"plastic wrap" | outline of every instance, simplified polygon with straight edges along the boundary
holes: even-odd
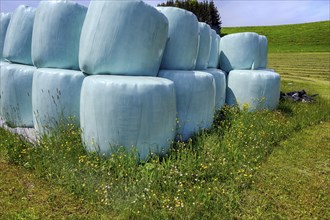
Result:
[[[210,55],[211,47],[212,40],[211,29],[209,25],[203,22],[199,22],[200,39],[199,44],[198,56],[197,57],[196,65],[195,69],[198,70],[203,70],[207,69]]]
[[[136,147],[142,160],[146,159],[150,152],[159,154],[165,152],[170,146],[174,138],[176,125],[176,109],[174,85],[171,81],[165,79],[154,77],[120,76],[91,76],[86,78],[83,84],[81,95],[81,105],[80,109],[82,134],[83,141],[88,151],[96,151],[101,154],[111,154],[116,147],[124,146],[126,149],[130,150],[132,146]]]
[[[87,8],[76,3],[68,1],[41,1],[36,11],[35,19],[32,38],[32,60],[34,65],[39,68],[43,68],[48,67],[52,68],[75,69],[79,69],[78,57],[79,55],[79,44],[81,31],[87,10]]]
[[[178,70],[193,70],[195,67],[198,53],[199,37],[199,29],[197,17],[192,13],[188,11],[178,8],[174,7],[157,7],[158,10],[164,14],[167,18],[169,22],[169,38],[165,49],[164,54],[161,65],[161,69]]]
[[[226,86],[227,88],[226,75],[227,75],[224,71],[217,69],[213,68],[209,68],[205,70],[202,71],[205,72],[209,73],[214,77],[215,83],[216,92],[215,99],[215,109],[218,110],[222,108],[224,106],[226,98]]]
[[[252,111],[262,109],[269,109],[271,110],[276,108],[279,102],[280,92],[280,75],[276,73],[271,71],[257,70],[234,70],[229,73],[228,78],[228,86],[227,91],[226,102],[230,105],[236,105],[237,102],[241,108],[245,105],[249,105],[249,110]]]
[[[8,60],[15,63],[19,63],[23,64],[32,65],[31,52],[31,46],[33,26],[35,14],[36,9],[27,6],[21,5],[15,11],[12,16],[8,26],[4,45],[3,52],[3,57]]]
[[[219,59],[220,36],[218,35],[217,35],[216,31],[212,29],[211,32],[212,39],[211,43],[211,47],[209,59],[208,64],[208,68],[216,68],[218,67]]]
[[[268,51],[268,42],[267,37],[263,35],[259,35],[259,68],[267,68]]]
[[[158,73],[160,77],[166,78],[174,82],[176,94],[176,100],[178,119],[179,121],[177,125],[177,139],[187,141],[191,135],[205,128],[209,128],[212,124],[215,110],[215,82],[213,76],[209,73],[197,71],[189,71],[167,70],[162,70]]]
[[[55,129],[68,123],[72,123],[79,126],[80,102],[80,95],[82,83],[85,76],[82,72],[73,70],[53,69],[43,68],[45,69],[38,69],[35,74],[33,79],[32,94],[33,121],[36,129],[40,134],[46,134],[54,129]]]
[[[11,18],[11,13],[0,13],[0,61],[3,60],[3,49],[5,38],[7,31],[8,26]]]
[[[33,127],[32,106],[32,84],[33,76],[36,70],[36,68],[32,66],[23,65],[15,64],[5,64],[1,66],[1,83],[0,87],[1,101],[1,113],[3,118],[9,126],[14,127]]]
[[[255,33],[246,32],[248,33],[240,33],[227,35],[221,38],[220,45],[220,69],[225,70],[223,71],[229,72],[232,70],[249,70],[258,68],[259,60],[259,35]]]
[[[110,1],[91,1],[88,10],[82,30],[80,42],[79,61],[81,70],[86,73],[91,74],[137,75],[156,76],[159,69],[168,34],[168,22],[165,16],[159,12],[153,7],[141,1],[122,1],[112,0]]]

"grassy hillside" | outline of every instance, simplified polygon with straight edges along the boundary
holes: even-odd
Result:
[[[330,21],[322,21],[324,22],[319,22],[300,24],[291,25],[273,26],[239,27],[231,28],[222,28],[222,35],[241,32],[255,32],[267,36],[269,43],[269,52],[330,52]]]

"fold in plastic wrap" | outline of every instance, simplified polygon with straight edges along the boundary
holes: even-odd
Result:
[[[83,72],[90,74],[105,74],[128,75],[137,75],[156,76],[159,69],[168,34],[168,22],[165,16],[159,12],[153,7],[141,1],[120,1],[116,0],[102,1],[95,0],[90,3],[82,30],[80,42],[79,61],[80,67]]]
[[[14,12],[9,23],[7,30],[3,51],[3,57],[8,60],[15,63],[19,63],[23,64],[32,65],[31,52],[31,47],[32,35],[35,13],[36,9],[28,6],[20,5]]]
[[[118,76],[90,76],[85,79],[83,85],[81,95],[81,105],[80,110],[81,118],[82,138],[87,150],[109,155],[119,147],[125,147],[128,151],[133,147],[137,148],[141,160],[146,159],[150,152],[161,154],[165,153],[171,145],[175,135],[176,121],[176,109],[174,85],[172,81],[156,77]]]
[[[230,105],[234,105],[238,104],[242,108],[246,105],[248,106],[250,111],[262,109],[268,109],[272,110],[276,108],[279,102],[280,92],[280,75],[276,73],[271,71],[259,70],[234,70],[229,73],[228,78],[228,86],[227,91],[226,102]]]
[[[259,35],[259,68],[267,68],[268,51],[268,42],[267,37],[263,35]]]
[[[11,18],[11,13],[0,13],[0,61],[3,60],[3,51],[4,43],[7,31],[8,26]]]
[[[176,94],[176,101],[178,118],[177,131],[177,140],[187,141],[194,133],[196,133],[202,129],[210,128],[212,124],[215,110],[215,82],[213,76],[209,73],[198,71],[189,71],[167,70],[162,70],[158,73],[160,77],[169,79],[174,82]]]
[[[34,65],[39,68],[47,68],[79,69],[79,64],[78,60],[79,52],[79,44],[81,31],[87,10],[87,8],[76,3],[68,1],[41,1],[36,11],[35,19],[32,38],[32,60]]]
[[[16,64],[5,64],[1,66],[1,81],[0,90],[1,98],[1,111],[2,117],[10,127],[33,127],[32,106],[32,84],[33,76],[37,68],[31,66]]]
[[[209,25],[203,22],[199,22],[199,28],[200,34],[199,47],[197,59],[196,64],[195,70],[203,70],[207,69],[210,55],[211,47],[212,40],[211,29]]]
[[[69,123],[79,126],[80,104],[80,95],[82,83],[85,77],[83,73],[79,71],[59,69],[51,69],[45,68],[43,69],[38,69],[33,78],[32,97],[33,120],[35,129],[41,134],[46,134],[53,131],[53,129],[58,129],[60,126],[64,126]]]
[[[174,7],[157,7],[158,10],[166,16],[169,22],[169,35],[161,65],[161,69],[178,70],[193,70],[195,67],[198,53],[199,37],[199,29],[197,17],[192,13],[188,11],[178,8]]]
[[[223,71],[215,68],[209,68],[205,70],[202,71],[209,73],[214,77],[216,90],[215,101],[215,109],[218,110],[222,108],[225,105],[226,95],[227,82],[226,81],[226,72]]]
[[[221,38],[220,45],[220,69],[221,69],[228,73],[232,70],[246,70],[257,69],[259,64],[259,35],[255,33],[245,32],[247,33],[239,33],[227,35]]]
[[[211,32],[212,41],[211,42],[211,47],[209,59],[208,64],[208,68],[216,68],[218,67],[219,59],[219,51],[220,37],[221,36],[217,35],[216,31],[212,29]]]

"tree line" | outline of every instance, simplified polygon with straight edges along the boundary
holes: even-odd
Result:
[[[210,25],[212,29],[213,29],[219,34],[221,31],[221,24],[222,24],[220,15],[217,8],[214,3],[213,0],[209,1],[205,0],[202,2],[200,2],[196,0],[168,0],[164,3],[158,4],[158,6],[169,6],[181,8],[190,11],[195,14],[200,22],[204,22]]]

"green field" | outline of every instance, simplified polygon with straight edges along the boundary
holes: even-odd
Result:
[[[86,153],[82,147],[79,131],[73,128],[63,130],[60,136],[46,139],[35,147],[0,128],[0,219],[202,219],[330,219],[330,211],[328,207],[330,200],[330,163],[329,159],[330,149],[330,51],[315,48],[314,52],[298,52],[293,50],[294,46],[290,50],[269,54],[269,67],[275,69],[282,76],[281,91],[288,91],[305,89],[309,94],[319,93],[316,103],[301,103],[281,102],[276,112],[264,111],[252,113],[226,108],[216,116],[213,128],[197,135],[188,143],[176,143],[166,158],[153,157],[147,162],[137,164],[133,155],[120,152],[107,159]],[[311,33],[319,31],[319,22],[314,27],[307,23]],[[262,28],[256,26],[254,31],[261,33]],[[311,47],[302,45],[303,50]],[[276,27],[268,27],[275,32]],[[291,39],[295,42],[300,39]]]
[[[255,32],[267,36],[269,43],[269,52],[273,53],[274,52],[278,53],[289,52],[330,52],[330,21],[323,21],[325,22],[320,22],[300,24],[292,25],[272,26],[248,27],[222,28],[222,35],[240,32]]]

